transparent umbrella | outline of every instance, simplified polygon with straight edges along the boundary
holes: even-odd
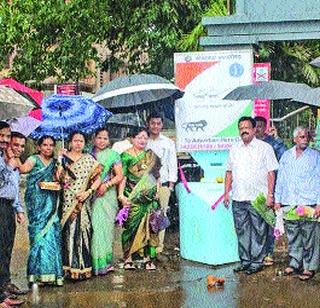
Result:
[[[0,119],[4,120],[23,116],[27,115],[29,111],[33,109],[39,107],[34,104],[12,89],[2,85],[0,85]]]

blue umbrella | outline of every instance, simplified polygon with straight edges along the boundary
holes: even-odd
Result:
[[[73,131],[78,130],[86,134],[91,134],[97,129],[104,126],[107,120],[112,114],[112,113],[100,105],[96,103],[89,98],[78,95],[53,95],[44,99],[41,106],[43,120],[41,124],[31,135],[32,138],[38,138],[44,135],[49,135],[57,139],[65,139]]]

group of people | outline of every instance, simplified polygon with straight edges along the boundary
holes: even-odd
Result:
[[[93,275],[104,275],[113,271],[113,246],[116,215],[120,208],[126,209],[127,215],[123,225],[122,242],[125,270],[135,270],[135,257],[143,260],[145,270],[156,270],[155,258],[163,251],[165,230],[155,232],[151,225],[152,216],[160,207],[166,216],[171,193],[177,180],[177,160],[174,142],[162,135],[163,119],[159,114],[151,114],[147,120],[147,128],[142,127],[132,130],[127,139],[110,148],[109,133],[105,128],[98,129],[94,135],[92,145],[88,145],[86,137],[81,131],[72,132],[69,137],[68,149],[59,149],[58,158],[54,157],[56,142],[52,136],[42,136],[37,142],[37,152],[22,163],[19,157],[23,154],[27,138],[20,133],[10,131],[10,125],[0,120],[0,307],[7,307],[23,303],[14,296],[25,293],[12,283],[10,277],[10,263],[15,234],[16,222],[24,223],[26,219],[19,193],[20,174],[27,174],[24,202],[27,214],[30,247],[27,266],[28,284],[39,283],[61,286],[66,278],[76,281],[89,278]],[[320,260],[320,227],[317,219],[320,215],[320,155],[318,151],[309,148],[310,135],[308,129],[299,126],[295,129],[293,135],[295,146],[288,150],[277,136],[266,133],[267,123],[263,117],[241,117],[238,122],[241,141],[233,146],[229,154],[225,182],[224,204],[228,207],[232,196],[232,208],[238,241],[239,258],[242,264],[233,270],[250,275],[261,271],[264,265],[271,265],[273,261],[274,239],[273,230],[251,205],[260,193],[264,194],[268,206],[285,217],[285,225],[288,239],[289,265],[285,270],[285,275],[298,274],[301,280],[309,280],[317,271]],[[286,219],[286,213],[299,206],[312,209],[312,215],[305,219]]]
[[[241,265],[233,270],[237,272],[244,272],[249,275],[262,271],[264,265],[272,265],[273,261],[274,238],[272,229],[252,205],[260,194],[265,194],[267,206],[273,209],[278,216],[283,218],[288,241],[289,266],[283,271],[285,275],[298,274],[301,281],[306,281],[312,278],[318,269],[320,260],[320,227],[318,219],[320,215],[320,152],[309,147],[310,133],[308,129],[303,127],[297,127],[293,133],[294,146],[290,149],[286,150],[281,140],[276,137],[266,134],[266,119],[259,117],[254,119],[250,117],[243,117],[238,120],[238,125],[241,141],[231,148],[226,172],[224,202],[228,208],[232,193],[232,208],[236,232],[238,240],[238,250]],[[305,210],[308,215],[304,215]]]
[[[131,130],[129,138],[129,147],[120,154],[110,148],[109,133],[105,128],[98,129],[94,135],[92,145],[88,145],[86,137],[82,132],[76,131],[69,134],[68,149],[60,149],[57,158],[54,157],[56,142],[52,136],[42,136],[37,142],[37,152],[22,163],[20,157],[24,151],[26,139],[22,134],[11,132],[7,122],[0,122],[0,145],[1,149],[0,166],[0,300],[0,307],[6,307],[23,303],[13,297],[25,293],[11,282],[9,269],[15,233],[16,221],[23,224],[25,220],[24,210],[19,195],[19,178],[21,173],[27,174],[24,202],[28,218],[28,226],[30,247],[27,266],[27,276],[29,284],[37,283],[61,286],[66,278],[75,281],[89,278],[93,275],[104,275],[113,271],[113,251],[115,220],[119,208],[126,209],[127,215],[123,225],[122,242],[125,270],[136,270],[134,259],[138,258],[143,260],[145,270],[156,270],[155,257],[163,251],[164,229],[159,233],[151,227],[151,217],[155,211],[161,208],[165,217],[168,206],[169,198],[177,178],[177,162],[174,142],[161,134],[164,119],[158,114],[151,114],[147,121],[147,128],[142,127]]]

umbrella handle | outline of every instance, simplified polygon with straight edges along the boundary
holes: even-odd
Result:
[[[63,127],[60,127],[62,139],[62,148],[64,148],[64,138],[63,131]]]

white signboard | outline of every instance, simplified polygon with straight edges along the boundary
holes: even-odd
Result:
[[[237,125],[237,121],[242,115],[252,115],[252,101],[235,101],[223,100],[223,97],[236,87],[243,85],[247,85],[252,83],[252,77],[253,55],[252,49],[231,50],[224,50],[204,52],[184,53],[178,53],[174,55],[176,84],[179,88],[184,89],[185,93],[182,99],[176,101],[175,108],[175,117],[177,133],[177,150],[188,152],[193,151],[222,150],[229,149],[234,142],[239,140]]]

